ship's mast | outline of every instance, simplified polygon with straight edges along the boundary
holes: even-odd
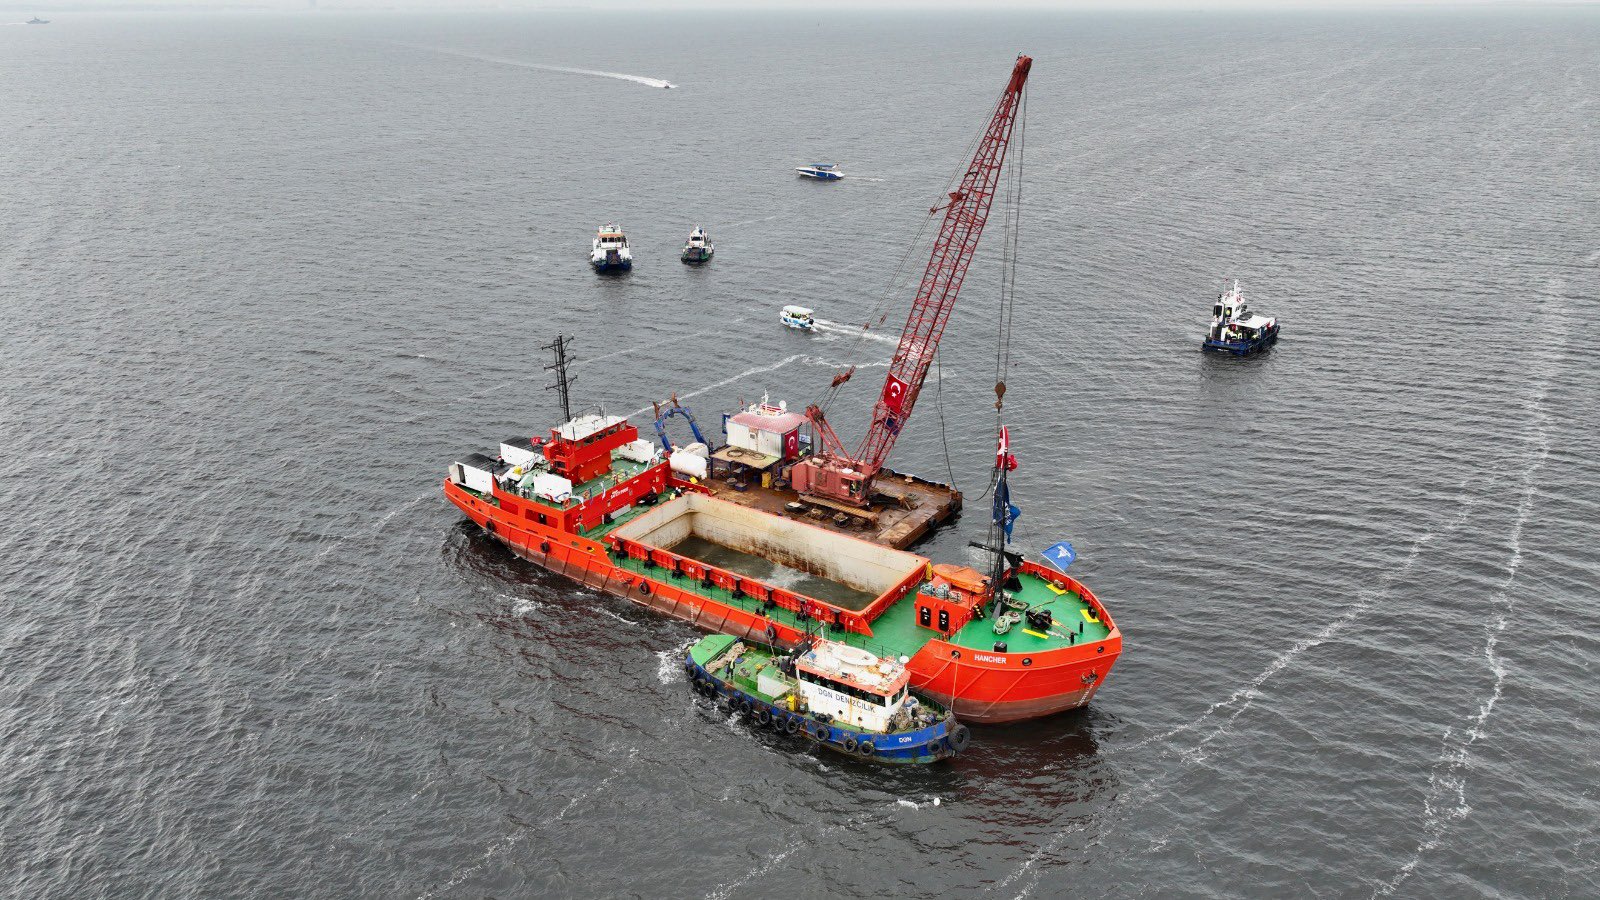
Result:
[[[990,594],[986,606],[990,614],[997,614],[1004,589],[1017,589],[1007,578],[1007,573],[1021,563],[1021,556],[1007,550],[1012,525],[1020,511],[1011,503],[1008,479],[1009,472],[1017,468],[1017,461],[1010,451],[1008,427],[1001,425],[998,430],[996,459],[992,484],[993,512],[988,530],[987,541],[983,543],[971,542],[970,546],[989,551],[992,555],[989,577]]]
[[[546,390],[557,390],[563,413],[563,423],[571,421],[573,417],[570,408],[570,387],[575,379],[569,375],[568,366],[577,360],[577,356],[568,356],[567,348],[574,338],[558,334],[557,338],[549,345],[545,345],[542,349],[553,351],[555,362],[544,367],[547,371],[554,370],[556,382],[548,386]]]

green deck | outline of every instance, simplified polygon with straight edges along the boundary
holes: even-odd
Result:
[[[559,508],[570,509],[581,503],[585,495],[599,494],[633,478],[649,469],[649,465],[613,456],[610,471],[587,481],[573,485],[570,499]],[[532,493],[532,487],[535,476],[549,471],[547,464],[541,462],[528,469],[518,484],[525,498],[548,504],[553,502],[541,497],[535,497]]]
[[[770,704],[776,702],[778,698],[760,691],[758,686],[760,671],[772,664],[773,654],[759,646],[746,644],[746,648],[731,671],[712,672],[718,677],[722,678],[743,692]],[[727,651],[738,639],[727,635],[712,635],[704,638],[691,647],[690,652],[696,663],[704,667]]]
[[[1008,653],[1030,653],[1108,638],[1109,630],[1103,623],[1088,620],[1084,614],[1090,607],[1074,591],[1057,596],[1042,579],[1029,575],[1022,575],[1022,589],[1013,595],[1033,606],[1051,609],[1055,620],[1050,632],[1041,638],[1024,622],[1013,625],[1004,636],[993,633],[993,619],[971,621],[952,637],[952,644],[973,649],[992,650],[996,641],[1005,641]],[[871,624],[874,634],[870,636],[849,632],[824,631],[826,637],[868,650],[880,656],[912,656],[929,640],[939,636],[938,631],[917,625],[914,590],[889,608]],[[734,596],[731,590],[705,586],[698,580],[685,577],[675,578],[662,567],[647,568],[643,560],[629,558],[612,562],[620,568],[656,579],[685,591],[762,616],[799,631],[807,624],[791,611],[780,608],[764,612],[761,601],[749,595]],[[615,524],[589,533],[594,540],[626,520],[620,517]],[[1068,638],[1069,628],[1076,640]]]

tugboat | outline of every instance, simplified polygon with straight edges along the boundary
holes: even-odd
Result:
[[[714,253],[714,244],[710,241],[702,227],[697,225],[691,233],[681,253],[680,259],[687,264],[698,264],[710,261]]]
[[[806,331],[815,330],[815,320],[811,309],[795,305],[785,305],[780,312],[780,321],[788,327]]]
[[[798,175],[802,177],[828,181],[839,180],[844,177],[844,173],[837,171],[836,163],[815,163],[795,168]]]
[[[611,224],[599,227],[593,242],[590,263],[594,270],[598,273],[627,271],[631,270],[633,262],[626,236],[618,226]]]
[[[1279,325],[1276,318],[1258,315],[1250,312],[1240,290],[1238,281],[1234,280],[1231,288],[1218,296],[1213,308],[1213,318],[1203,344],[1203,350],[1221,352],[1239,356],[1247,356],[1272,346],[1279,336]]]
[[[904,664],[843,643],[808,637],[788,654],[774,647],[719,634],[702,638],[685,654],[684,669],[696,691],[709,698],[725,698],[734,714],[757,725],[804,738],[829,749],[866,760],[897,764],[925,764],[952,757],[966,749],[971,731],[944,708],[909,694],[909,673]]]

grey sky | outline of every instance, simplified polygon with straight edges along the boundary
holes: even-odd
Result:
[[[686,5],[682,0],[0,0],[0,9],[63,13],[100,10],[266,9],[279,10],[352,10],[399,9],[419,11],[565,9],[595,7],[701,11],[709,8],[734,10],[877,9],[989,10],[1000,8],[1039,10],[1106,9],[1257,9],[1261,10],[1354,9],[1472,6],[1600,6],[1600,0],[1570,0],[1566,2],[1542,2],[1538,0],[1327,0],[990,0],[984,3],[973,0],[694,0]]]

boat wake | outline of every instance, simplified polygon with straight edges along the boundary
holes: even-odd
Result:
[[[842,369],[851,365],[827,360],[807,354],[793,354],[772,364],[751,368],[690,392],[677,395],[680,401],[690,399],[750,377],[778,370],[798,361],[804,361],[835,369]],[[855,363],[853,368],[860,369],[887,366],[888,362]],[[634,411],[625,417],[630,419],[653,411],[653,407],[647,406]]]
[[[891,346],[898,346],[898,338],[884,333],[876,333],[869,330],[864,330],[858,326],[839,323],[824,319],[816,318],[814,327],[815,331],[830,334],[834,334],[850,338],[872,341]]]
[[[661,684],[669,684],[679,681],[687,680],[683,673],[683,668],[681,664],[689,648],[696,642],[693,638],[684,641],[674,649],[657,651],[656,655],[658,663],[657,676]]]
[[[1390,895],[1415,872],[1425,855],[1440,846],[1452,825],[1470,816],[1466,781],[1472,746],[1488,734],[1488,723],[1503,692],[1508,670],[1499,652],[1499,640],[1516,608],[1516,596],[1512,593],[1523,561],[1522,537],[1538,491],[1536,476],[1551,452],[1549,429],[1553,416],[1545,407],[1550,382],[1565,351],[1567,333],[1565,307],[1552,311],[1556,321],[1543,331],[1559,338],[1538,373],[1528,404],[1532,427],[1526,436],[1531,449],[1520,479],[1521,487],[1514,520],[1508,538],[1510,552],[1503,579],[1490,601],[1496,612],[1485,628],[1482,661],[1493,677],[1489,690],[1463,728],[1446,728],[1442,749],[1430,772],[1427,791],[1423,799],[1422,835],[1410,858],[1391,879],[1374,889],[1372,898]],[[1563,297],[1564,282],[1552,282],[1547,293],[1558,298]]]
[[[604,78],[631,82],[658,89],[674,89],[676,85],[667,80],[632,74],[535,63],[503,57],[466,51],[399,42],[389,42],[400,46],[506,66]]]
[[[565,819],[567,815],[583,801],[605,788],[628,769],[637,759],[639,754],[636,748],[630,748],[626,759],[608,775],[598,781],[589,789],[574,795],[558,812],[542,821],[525,826],[489,845],[476,862],[457,870],[448,881],[419,895],[417,900],[426,900],[442,893],[447,894],[485,868],[493,858],[507,851],[534,832]]]
[[[1387,571],[1373,588],[1361,592],[1345,610],[1313,634],[1300,639],[1273,658],[1256,676],[1230,695],[1211,704],[1193,720],[1135,742],[1108,749],[1106,755],[1117,755],[1152,745],[1169,745],[1180,761],[1176,769],[1157,774],[1127,791],[1118,804],[1124,813],[1158,798],[1172,779],[1205,761],[1207,745],[1231,732],[1231,726],[1262,694],[1266,683],[1297,660],[1305,652],[1327,643],[1375,604],[1385,602],[1395,583],[1408,576],[1425,549],[1458,530],[1467,522],[1480,497],[1471,490],[1471,479],[1462,483],[1457,515],[1445,527],[1431,529],[1413,540],[1402,562]],[[1079,822],[1057,833],[1037,848],[1017,870],[994,886],[1002,889],[1018,883],[1017,899],[1026,897],[1036,889],[1043,874],[1040,864],[1053,857],[1070,835],[1084,831],[1085,826]],[[1201,732],[1193,741],[1180,746],[1174,740],[1185,733]],[[1108,824],[1096,841],[1103,841],[1116,825]],[[1487,487],[1497,480],[1497,476],[1489,478]]]

